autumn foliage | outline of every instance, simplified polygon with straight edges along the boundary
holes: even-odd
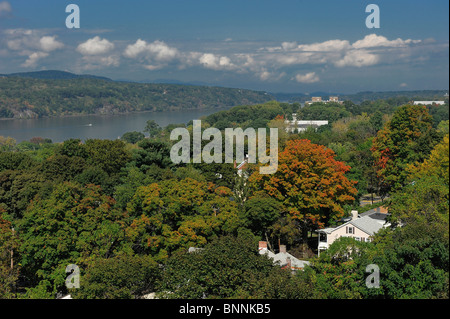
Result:
[[[345,175],[351,168],[340,161],[335,160],[335,155],[333,151],[321,145],[317,145],[308,140],[289,140],[285,148],[279,155],[278,171],[272,175],[262,175],[256,172],[249,178],[255,188],[263,189],[267,194],[282,203],[288,215],[300,222],[305,231],[309,224],[318,227],[323,227],[328,220],[343,217],[345,213],[343,205],[353,202],[357,191],[354,186],[356,182],[349,180]]]

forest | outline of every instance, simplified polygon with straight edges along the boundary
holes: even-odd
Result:
[[[265,92],[229,88],[185,85],[124,82],[119,82],[101,78],[89,77],[69,77],[59,79],[33,78],[21,76],[0,77],[0,118],[34,118],[92,114],[113,114],[146,111],[164,111],[184,109],[211,109],[246,104],[264,103],[274,98]]]
[[[254,127],[279,128],[279,170],[273,175],[259,175],[258,164],[249,164],[242,176],[238,175],[233,164],[173,164],[170,158],[170,130],[181,126],[192,130],[192,123],[173,124],[163,127],[150,120],[140,132],[128,132],[117,140],[68,140],[59,144],[40,136],[20,143],[9,137],[0,137],[0,298],[21,299],[53,299],[70,293],[73,299],[136,299],[153,292],[159,298],[368,299],[449,299],[449,103],[441,106],[419,106],[379,99],[360,103],[328,104],[316,103],[302,108],[299,103],[283,103],[272,101],[260,104],[244,104],[202,118],[202,128]],[[363,242],[348,238],[340,238],[318,257],[316,230],[338,224],[355,209],[361,212],[379,205],[388,206],[391,226],[375,234],[372,242]],[[293,273],[276,265],[267,256],[258,254],[259,240],[266,240],[274,247],[281,241],[294,256],[312,262],[304,270]],[[287,133],[285,120],[292,118],[292,112],[300,119],[330,120],[328,125],[298,133]],[[76,264],[81,272],[80,288],[66,288],[66,266]],[[380,269],[380,287],[375,289],[366,286],[366,266],[375,263]],[[366,194],[375,194],[382,202],[362,207],[361,200]],[[203,248],[198,253],[188,253],[190,247]],[[46,82],[36,82],[32,89]]]

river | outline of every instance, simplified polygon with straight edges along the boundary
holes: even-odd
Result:
[[[0,136],[9,137],[13,138],[18,142],[27,141],[34,137],[48,138],[55,142],[61,142],[71,138],[77,138],[82,140],[91,139],[116,139],[127,132],[137,131],[142,132],[148,120],[153,120],[162,127],[172,124],[186,123],[199,118],[229,108],[215,108],[217,109],[197,110],[186,110],[159,112],[149,112],[113,115],[93,115],[55,118],[0,120]]]

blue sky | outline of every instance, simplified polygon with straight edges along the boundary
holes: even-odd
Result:
[[[448,22],[449,2],[445,0],[418,1],[412,0],[381,1],[331,0],[307,1],[281,0],[183,0],[145,1],[83,0],[61,1],[0,0],[0,73],[8,73],[52,69],[100,75],[122,80],[145,81],[167,80],[263,90],[274,92],[290,92],[305,93],[317,91],[349,93],[370,90],[374,91],[432,89],[447,89],[449,85],[449,41]],[[368,30],[365,23],[367,15],[364,8],[371,3],[379,5],[381,28]],[[66,29],[65,22],[67,15],[65,8],[72,2],[80,7],[80,29]]]

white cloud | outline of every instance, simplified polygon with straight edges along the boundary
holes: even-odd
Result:
[[[47,57],[49,54],[45,52],[34,52],[30,54],[27,60],[21,65],[24,67],[35,67],[38,61],[43,58]]]
[[[311,72],[303,75],[302,74],[298,74],[295,76],[295,80],[300,83],[306,83],[306,84],[318,82],[320,81],[319,77],[317,76],[315,72]]]
[[[421,40],[413,40],[411,39],[403,40],[399,38],[394,40],[389,40],[383,36],[379,36],[375,34],[371,34],[366,36],[361,40],[356,41],[352,45],[352,47],[358,49],[362,49],[378,47],[403,47],[410,44],[416,44],[421,42]]]
[[[295,68],[301,65],[303,70],[308,70],[308,66],[317,66],[342,68],[347,67],[361,68],[376,65],[382,62],[388,64],[416,60],[419,53],[424,51],[425,42],[420,40],[404,39],[390,39],[373,33],[353,42],[343,39],[333,39],[325,41],[312,43],[282,42],[277,46],[257,47],[258,43],[234,43],[231,38],[220,42],[209,48],[205,46],[201,49],[194,51],[180,49],[159,40],[150,43],[140,39],[128,45],[122,52],[123,56],[137,61],[143,68],[152,71],[168,67],[175,67],[179,70],[191,67],[197,67],[217,71],[232,71],[239,74],[253,74],[262,81],[276,81],[282,78],[288,73],[291,80],[301,83],[312,83],[319,82],[320,78],[316,72],[306,71],[297,74]]]
[[[27,57],[26,61],[21,65],[24,67],[35,67],[40,60],[50,55],[49,53],[63,48],[64,44],[57,40],[57,36],[51,36],[40,30],[22,29],[8,29],[3,32],[5,36],[6,48],[13,52],[13,54]]]
[[[352,50],[347,52],[343,58],[338,60],[334,62],[334,65],[338,67],[345,67],[349,66],[354,67],[358,67],[369,66],[377,64],[380,60],[380,56],[369,52],[365,50]]]
[[[351,46],[348,40],[330,40],[323,42],[310,44],[300,45],[296,48],[299,50],[309,52],[335,52],[337,51],[348,50]]]
[[[135,44],[129,45],[127,47],[125,51],[124,50],[124,55],[129,58],[136,58],[142,53],[146,51],[147,46],[147,42],[140,39],[138,39]]]
[[[282,49],[286,51],[294,49],[298,47],[298,46],[297,42],[283,42],[281,46]]]
[[[90,39],[85,42],[78,45],[77,50],[77,51],[83,55],[100,55],[105,54],[109,52],[113,49],[114,49],[114,44],[106,39],[102,39],[98,36],[94,36],[96,37]]]
[[[46,52],[50,52],[55,50],[60,49],[64,47],[64,45],[63,43],[56,40],[56,36],[44,36],[39,40],[41,49]]]
[[[133,45],[128,45],[124,52],[124,56],[134,59],[141,57],[149,61],[168,62],[175,59],[179,57],[179,51],[175,48],[171,47],[164,42],[157,40],[151,43],[147,43],[145,40],[138,39]]]
[[[153,58],[157,61],[160,61],[165,62],[170,61],[174,59],[178,56],[178,50],[175,48],[170,47],[165,43],[161,41],[154,41],[154,42],[147,45],[147,49],[151,56]]]
[[[210,53],[204,53],[199,59],[200,64],[206,68],[216,70],[227,70],[234,69],[235,67],[230,58],[226,56],[220,56]]]
[[[11,12],[12,12],[12,8],[9,2],[5,1],[1,2],[0,3],[0,16],[5,15]]]

